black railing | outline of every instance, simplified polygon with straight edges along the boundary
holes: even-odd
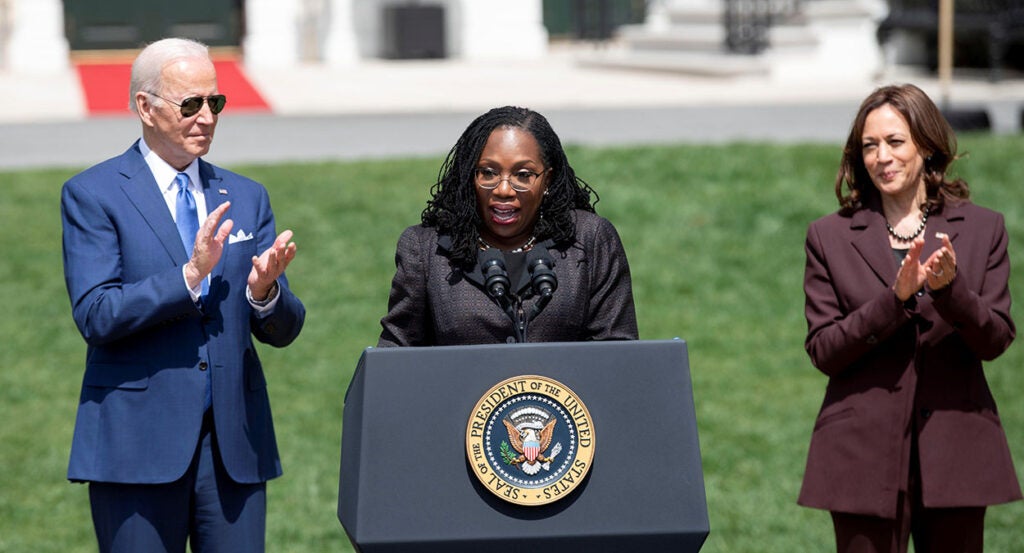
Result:
[[[962,48],[965,43],[974,40],[983,42],[985,63],[989,67],[991,81],[999,81],[1002,77],[1003,66],[1008,62],[1007,54],[1013,41],[1024,41],[1024,0],[957,0],[954,4],[953,29],[956,39],[954,45],[956,66],[968,61],[961,54],[966,54],[970,51]],[[883,44],[887,43],[896,31],[906,31],[923,35],[929,57],[928,65],[936,65],[936,36],[938,29],[938,0],[889,0],[890,11],[878,28],[879,41]]]
[[[726,33],[725,46],[730,52],[746,54],[758,54],[770,46],[770,30],[773,25],[799,13],[802,0],[724,0],[724,14],[723,21]]]
[[[725,0],[724,24],[726,33],[725,46],[730,52],[746,54],[758,54],[769,46],[769,40],[768,35],[771,24],[771,0]]]

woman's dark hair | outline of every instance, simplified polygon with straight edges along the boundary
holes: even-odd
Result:
[[[576,176],[568,162],[560,140],[546,119],[540,114],[526,108],[508,106],[493,109],[475,119],[465,130],[447,156],[439,171],[437,182],[431,187],[431,198],[421,216],[423,226],[436,228],[439,234],[449,236],[452,241],[450,257],[454,266],[466,267],[476,263],[479,229],[483,223],[478,212],[475,185],[475,172],[483,149],[492,132],[499,128],[519,128],[531,134],[539,145],[543,163],[548,170],[547,194],[543,197],[540,209],[541,216],[533,230],[538,241],[552,239],[557,246],[566,247],[575,242],[575,224],[573,210],[580,209],[593,212],[598,199],[596,192],[585,182]]]
[[[965,200],[969,198],[969,187],[962,179],[946,180],[946,171],[949,165],[958,158],[956,137],[952,129],[937,107],[923,91],[911,84],[879,87],[863,101],[855,118],[845,146],[835,183],[835,192],[841,207],[840,212],[847,214],[863,208],[868,199],[878,199],[879,193],[873,184],[865,167],[863,156],[862,137],[867,117],[872,111],[885,105],[889,105],[903,116],[908,125],[913,143],[925,158],[923,173],[926,190],[926,203],[920,207],[928,213],[940,212],[946,201]]]

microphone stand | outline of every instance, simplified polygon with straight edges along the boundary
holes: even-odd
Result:
[[[557,277],[553,270],[555,263],[548,251],[550,239],[536,246],[527,253],[526,263],[533,291],[538,297],[527,318],[520,301],[517,306],[510,298],[511,282],[504,263],[504,257],[500,250],[492,249],[481,250],[478,254],[478,260],[484,280],[484,287],[487,293],[501,307],[512,322],[516,342],[525,343],[529,323],[539,316],[551,300],[558,285]]]
[[[486,249],[478,252],[478,260],[484,279],[484,286],[488,295],[497,302],[512,322],[516,342],[525,342],[526,323],[516,311],[515,307],[511,301],[508,294],[511,284],[504,262],[503,254],[498,249]]]
[[[524,324],[524,337],[526,325],[538,316],[551,300],[558,285],[557,277],[553,270],[555,263],[548,251],[549,240],[531,249],[527,256],[527,267],[530,274],[532,288],[539,297],[532,309],[529,317]]]

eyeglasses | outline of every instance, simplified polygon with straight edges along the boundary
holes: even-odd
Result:
[[[214,114],[218,114],[224,109],[226,102],[226,96],[222,94],[213,95],[205,97],[190,97],[186,98],[179,103],[173,101],[151,92],[147,92],[150,94],[177,106],[180,108],[181,115],[186,118],[196,115],[202,108],[204,101],[209,105],[210,111]]]
[[[535,184],[540,176],[547,172],[547,168],[540,173],[524,169],[515,172],[504,176],[501,173],[490,168],[476,168],[475,173],[476,185],[485,190],[495,190],[502,182],[507,180],[512,189],[517,192],[528,192],[532,191]]]

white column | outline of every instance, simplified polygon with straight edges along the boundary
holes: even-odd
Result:
[[[806,25],[817,43],[813,46],[798,50],[770,49],[768,55],[772,60],[772,78],[780,82],[823,81],[836,82],[843,81],[860,83],[869,82],[880,74],[883,68],[883,53],[877,41],[877,23],[884,8],[870,0],[817,0],[803,3],[803,14],[807,21]]]
[[[64,34],[64,23],[63,6],[61,0],[7,0],[10,36],[6,38],[5,53],[7,57],[7,67],[14,73],[57,73],[67,70],[70,66],[68,42]]]
[[[650,0],[647,5],[647,9],[644,24],[648,30],[656,32],[663,32],[668,30],[671,25],[671,20],[669,12],[668,0]]]
[[[333,66],[344,66],[354,64],[359,58],[356,32],[353,15],[353,0],[328,0],[328,22],[323,50],[323,60],[326,65]]]
[[[452,26],[459,35],[461,57],[472,60],[518,59],[538,59],[547,52],[548,34],[543,24],[541,0],[462,0],[459,12],[461,16]]]
[[[300,0],[246,0],[245,8],[246,26],[246,35],[243,40],[243,48],[246,66],[255,67],[286,67],[296,65],[300,59],[300,41],[299,30],[301,23]]]

